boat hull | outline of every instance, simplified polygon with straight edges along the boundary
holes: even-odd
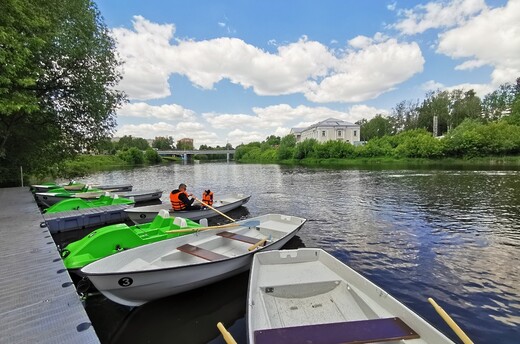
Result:
[[[63,200],[67,199],[76,198],[80,198],[89,199],[98,198],[106,193],[108,191],[101,191],[97,192],[74,193],[68,194],[48,192],[44,193],[36,193],[35,195],[37,202],[45,207],[49,207]],[[127,198],[133,198],[135,203],[145,202],[160,199],[162,196],[162,190],[147,190],[143,191],[117,192],[110,193],[112,194],[116,194],[120,197]],[[152,221],[153,217],[148,221],[148,222]],[[155,215],[159,214],[157,212]]]
[[[377,340],[356,337],[357,342],[380,342],[385,336],[385,326],[391,327],[393,323],[402,322],[412,330],[402,334],[403,341],[393,340],[405,343],[454,343],[419,316],[383,290],[323,250],[310,248],[303,249],[262,252],[254,257],[249,282],[247,304],[248,343],[265,342],[265,338],[270,336],[269,343],[280,343],[313,342],[314,337],[328,338],[337,335],[333,342],[352,342],[344,337],[359,336],[363,327],[372,329],[365,336],[382,336]],[[331,328],[350,330],[331,333]],[[281,339],[280,333],[286,337]]]
[[[209,218],[221,215],[213,210],[208,208],[199,210],[183,211],[172,211],[170,203],[163,203],[163,204],[139,207],[125,210],[130,220],[137,224],[141,224],[149,222],[163,209],[168,210],[171,216],[179,216],[196,221],[205,218]],[[221,200],[217,200],[213,205],[214,208],[223,213],[225,213],[235,209],[247,203],[251,196],[237,195],[230,195],[221,198]]]
[[[223,238],[217,235],[218,230],[211,230],[167,240],[116,254],[89,265],[82,269],[82,273],[87,276],[97,289],[114,302],[129,306],[138,306],[150,301],[204,286],[227,278],[249,269],[254,254],[259,251],[280,249],[300,230],[306,220],[301,218],[270,214],[265,216],[281,216],[280,227],[274,226],[270,229],[264,228],[261,220],[258,229],[240,227],[236,230],[228,230],[232,232],[256,232],[260,237],[269,235],[274,239],[264,246],[249,252],[247,244],[238,251],[233,251],[230,256],[219,260],[208,261],[180,252],[174,248],[187,244],[202,245],[206,243],[212,244],[223,242],[223,246],[227,245],[229,239]],[[230,240],[228,246],[222,248],[222,252],[231,252],[236,245],[244,245]],[[155,262],[147,265],[146,270],[136,264],[144,259]],[[167,263],[170,256],[175,257],[171,267],[161,268],[161,264]],[[277,231],[281,226],[285,226],[283,231]],[[280,237],[274,237],[277,232],[281,232]],[[158,264],[155,268],[149,265]]]

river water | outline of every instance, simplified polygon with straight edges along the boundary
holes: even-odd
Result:
[[[168,200],[168,193],[182,182],[188,184],[188,191],[200,196],[203,190],[210,188],[217,195],[232,192],[253,195],[247,205],[227,214],[236,219],[274,213],[300,216],[309,219],[297,236],[288,244],[288,248],[307,247],[321,247],[381,287],[456,341],[456,337],[426,300],[431,296],[445,309],[475,343],[520,343],[520,170],[433,170],[329,169],[229,163],[209,163],[177,164],[98,173],[85,180],[105,184],[132,183],[135,191],[156,188],[164,190],[163,200]],[[115,304],[98,294],[86,299],[86,309],[102,343],[224,343],[216,327],[221,320],[239,343],[246,343],[246,327],[244,319],[248,273],[199,289],[153,302],[133,309]],[[223,223],[225,218],[216,218]]]

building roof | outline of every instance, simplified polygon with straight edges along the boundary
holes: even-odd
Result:
[[[315,128],[320,127],[326,127],[347,126],[357,126],[359,125],[353,123],[333,118],[328,118],[328,119],[318,122],[308,127],[307,129]]]
[[[356,124],[342,120],[337,119],[333,118],[328,118],[328,119],[318,122],[309,126],[310,127],[302,128],[291,128],[290,133],[293,134],[298,134],[311,129],[321,127],[361,127],[357,124]]]

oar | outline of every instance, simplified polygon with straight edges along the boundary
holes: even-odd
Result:
[[[430,302],[437,312],[449,326],[457,335],[462,341],[465,344],[473,344],[473,342],[464,332],[447,313],[431,298],[428,298],[429,303]]]
[[[267,241],[267,237],[265,238],[264,238],[259,241],[253,245],[248,248],[248,251],[251,251],[255,249],[261,245],[262,245]]]
[[[235,220],[216,209],[208,204],[205,203],[198,199],[199,198],[194,197],[194,199],[203,205],[213,210],[223,216],[230,220],[230,221],[235,222]]]
[[[227,344],[237,344],[237,343],[231,334],[229,333],[221,322],[217,322],[217,327],[221,333],[224,339]]]
[[[177,233],[196,232],[215,229],[219,229],[237,227],[241,226],[242,227],[255,227],[259,225],[261,221],[257,220],[252,220],[242,223],[233,223],[222,225],[213,226],[205,227],[200,227],[183,229],[171,230],[165,232],[168,233]]]

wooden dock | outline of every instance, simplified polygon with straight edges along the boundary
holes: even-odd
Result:
[[[28,187],[0,188],[0,322],[0,337],[2,343],[100,343],[98,339],[69,275],[63,264],[49,230],[39,226],[44,220]]]

